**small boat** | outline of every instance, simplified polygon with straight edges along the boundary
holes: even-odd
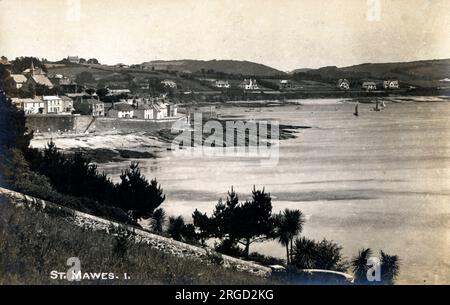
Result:
[[[372,110],[376,111],[380,111],[381,110],[379,106],[379,102],[377,100],[375,108]]]

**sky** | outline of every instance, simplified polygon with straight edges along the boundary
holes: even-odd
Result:
[[[300,68],[316,68],[324,66],[343,66],[371,62],[390,62],[450,58],[450,1],[444,0],[194,0],[0,0],[0,54],[12,58],[19,56],[34,56],[56,61],[73,54],[85,58],[97,58],[100,62],[109,64],[122,63],[131,64],[154,60],[195,59],[205,60],[220,59],[248,60],[268,65],[284,71]]]

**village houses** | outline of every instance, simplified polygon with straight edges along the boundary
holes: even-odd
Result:
[[[385,80],[383,83],[384,90],[385,89],[397,89],[399,88],[399,84],[398,80]]]
[[[145,104],[140,104],[142,105],[137,105],[134,110],[134,114],[135,118],[140,119],[154,119],[154,113],[153,108],[151,105]]]
[[[104,103],[99,100],[98,97],[96,98],[93,96],[79,96],[75,99],[74,104],[74,106],[75,112],[80,114],[83,115],[91,115],[97,117],[101,117],[105,116],[105,107]]]
[[[21,74],[11,74],[11,78],[13,79],[16,89],[26,88],[28,89],[32,89],[39,85],[45,86],[50,89],[54,87],[52,83],[43,70],[39,68],[35,68],[33,62],[31,62],[30,68],[25,69]]]
[[[78,64],[80,63],[80,58],[77,56],[68,56],[67,59],[68,62]]]
[[[14,104],[19,108],[23,110],[26,115],[39,114],[44,114],[45,108],[45,104],[42,98],[38,97],[33,97],[35,98],[13,98],[11,99],[13,104]]]
[[[16,106],[24,111],[26,115],[35,114],[71,114],[73,110],[73,100],[66,96],[36,96],[32,98],[12,98],[12,101]]]
[[[16,89],[20,89],[27,81],[27,77],[25,75],[21,74],[11,74],[11,78],[13,79]]]
[[[161,85],[162,83],[165,87],[169,87],[174,89],[178,87],[177,86],[176,82],[175,82],[172,80],[166,80],[168,79],[161,81]]]
[[[134,116],[134,107],[128,103],[118,102],[119,103],[114,103],[112,107],[108,110],[107,115],[108,117],[115,118],[133,118]]]
[[[222,80],[216,80],[214,86],[218,88],[230,88],[230,85],[228,81]]]
[[[244,81],[240,84],[240,88],[241,87],[246,90],[256,90],[260,89],[256,81],[256,79],[244,79]]]
[[[280,80],[279,83],[279,89],[290,89],[294,87],[292,82],[289,80]]]
[[[60,97],[56,96],[43,96],[42,98],[44,102],[45,110],[44,114],[59,114],[64,112],[64,103],[62,99]]]
[[[377,90],[375,89],[377,89],[376,84],[377,83],[370,81],[366,81],[368,82],[363,82],[362,87],[364,89],[367,91]]]
[[[107,88],[108,92],[107,93],[108,96],[112,96],[125,95],[129,94],[132,92],[128,89],[111,89]]]
[[[348,80],[346,79],[339,79],[337,85],[338,88],[342,90],[349,90],[350,88],[350,84]]]

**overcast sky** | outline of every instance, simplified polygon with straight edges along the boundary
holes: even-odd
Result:
[[[104,63],[139,63],[152,60],[187,59],[230,59],[254,61],[285,70],[307,67],[315,68],[330,65],[345,66],[368,62],[410,61],[424,59],[450,58],[450,0],[328,0],[324,1],[308,0],[106,0],[0,0],[0,54],[12,58],[19,56],[34,56],[57,60],[72,54],[87,58],[95,57]]]

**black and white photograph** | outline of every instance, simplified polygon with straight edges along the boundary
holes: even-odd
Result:
[[[127,0],[0,0],[0,285],[108,285],[139,285],[179,287],[167,297],[174,301],[203,303],[236,300],[269,301],[278,297],[270,287],[424,285],[449,285],[450,277],[450,0]],[[203,290],[191,289],[203,284]]]

